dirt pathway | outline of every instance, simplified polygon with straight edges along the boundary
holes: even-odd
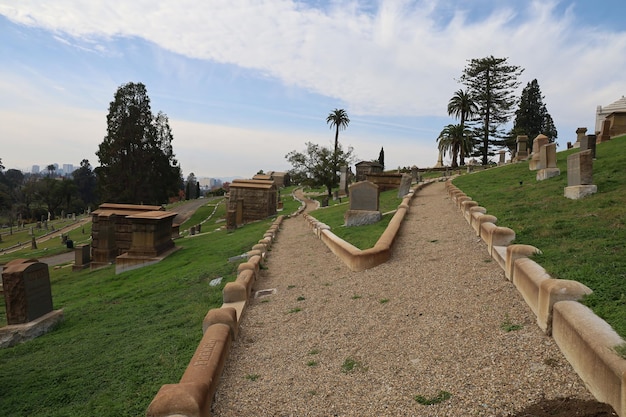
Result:
[[[352,272],[318,240],[300,216],[284,222],[255,290],[276,288],[276,295],[253,300],[240,326],[240,336],[234,344],[223,374],[213,407],[213,416],[451,416],[474,415],[484,416],[513,415],[538,404],[551,404],[551,414],[536,412],[535,416],[554,415],[607,416],[594,401],[552,340],[541,333],[530,310],[500,269],[487,254],[486,248],[448,198],[443,183],[435,183],[420,191],[414,200],[388,263],[360,273]],[[577,415],[586,405],[592,412]],[[422,405],[430,401],[438,404]]]

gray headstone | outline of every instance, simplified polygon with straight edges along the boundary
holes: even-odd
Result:
[[[352,184],[349,188],[350,204],[350,210],[356,210],[379,211],[379,195],[378,186],[368,181],[363,181]]]
[[[567,160],[568,174],[568,186],[589,185],[593,184],[593,177],[592,173],[593,169],[593,162],[591,150],[579,152],[568,156]]]
[[[556,143],[551,143],[549,144],[543,145],[540,149],[539,153],[540,157],[540,163],[541,169],[546,168],[557,168],[556,161]]]
[[[595,160],[596,155],[596,135],[588,135],[581,138],[580,143],[580,150],[582,151],[587,150],[591,150],[592,154],[592,159],[593,157]]]
[[[400,186],[398,190],[398,194],[397,196],[402,199],[405,195],[409,193],[412,180],[412,177],[408,174],[402,174],[402,176]]]

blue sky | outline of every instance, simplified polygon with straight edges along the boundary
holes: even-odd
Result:
[[[0,157],[5,167],[29,170],[32,164],[69,163],[76,165],[85,158],[97,167],[96,151],[106,133],[106,115],[116,89],[126,82],[143,82],[147,88],[153,112],[162,111],[168,115],[174,136],[173,147],[185,176],[192,172],[199,176],[252,176],[259,170],[289,170],[284,156],[291,150],[303,150],[307,141],[331,146],[334,136],[324,119],[333,108],[346,108],[352,123],[340,135],[340,143],[353,146],[359,160],[375,159],[384,146],[386,166],[433,166],[437,159],[436,136],[446,124],[456,122],[446,114],[447,101],[461,86],[457,81],[468,59],[495,55],[524,68],[520,89],[536,77],[545,97],[544,101],[558,128],[560,149],[575,139],[576,127],[594,128],[596,105],[608,105],[626,94],[626,2],[619,0],[524,1],[520,0],[388,0],[372,1],[214,0],[158,1],[0,0]]]

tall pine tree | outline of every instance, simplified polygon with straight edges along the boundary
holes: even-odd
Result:
[[[502,129],[502,125],[508,122],[513,114],[513,108],[516,103],[515,91],[519,85],[517,79],[523,71],[519,66],[509,65],[506,58],[497,58],[491,56],[479,59],[471,59],[464,70],[460,80],[468,89],[470,95],[478,108],[477,117],[473,119],[475,123],[476,135],[482,139],[478,150],[482,157],[482,165],[488,164],[488,157],[494,153],[490,150],[492,145],[503,146],[506,137]]]
[[[545,98],[542,94],[538,83],[535,79],[526,85],[521,94],[518,110],[515,113],[515,117],[513,129],[515,136],[520,135],[527,135],[529,139],[529,146],[532,147],[532,142],[537,135],[542,134],[547,136],[550,142],[554,142],[558,134],[552,118],[548,112],[543,100]]]
[[[160,112],[156,117],[152,114],[147,90],[143,84],[130,82],[119,87],[109,107],[107,118],[107,133],[96,154],[101,165],[95,170],[98,180],[98,186],[102,200],[107,202],[130,203],[159,204],[167,203],[168,197],[177,195],[180,181],[181,172],[173,153],[172,143],[173,137],[166,115]]]

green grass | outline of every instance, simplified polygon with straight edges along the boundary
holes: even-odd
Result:
[[[192,227],[205,222],[202,226],[202,232],[212,231],[217,227],[214,222],[218,219],[223,219],[226,211],[226,200],[221,197],[213,199],[207,199],[206,204],[198,208],[193,215],[180,225],[180,232],[182,233]],[[216,211],[215,207],[216,203],[218,206]],[[213,216],[209,219],[209,218],[213,213]]]
[[[349,204],[341,204],[326,208],[322,208],[311,212],[310,214],[319,221],[328,225],[334,234],[362,250],[372,248],[387,227],[394,213],[389,213],[383,216],[381,221],[371,225],[352,227],[344,227],[344,214],[349,208]],[[398,205],[402,202],[402,199],[397,197],[398,190],[390,190],[380,193],[379,204],[379,208],[382,213],[386,213],[397,209]]]
[[[347,357],[349,358],[346,358],[341,366],[341,369],[343,373],[350,373],[358,370],[363,371],[367,371],[367,367],[366,367],[359,361],[351,357]]]
[[[419,403],[423,405],[432,405],[440,403],[447,400],[451,398],[451,394],[449,392],[441,390],[435,397],[427,397],[420,395],[415,395],[415,400]]]
[[[524,326],[520,324],[516,324],[511,321],[509,315],[508,317],[508,313],[505,317],[505,320],[501,323],[500,327],[503,331],[508,332],[521,330]]]
[[[183,247],[159,264],[116,275],[112,267],[94,271],[71,272],[70,267],[50,271],[54,309],[64,309],[65,320],[57,329],[46,335],[20,345],[0,351],[0,408],[3,415],[20,416],[143,416],[148,405],[162,385],[179,381],[202,336],[202,321],[208,309],[221,306],[223,285],[235,279],[237,263],[227,263],[229,257],[243,253],[256,243],[271,223],[271,219],[247,225],[232,232],[221,231],[190,239],[177,240],[175,245]],[[0,296],[0,326],[6,324],[4,299]],[[220,286],[210,287],[207,282],[219,276],[225,277]]]
[[[515,243],[534,245],[544,253],[533,258],[554,278],[574,280],[586,285],[595,292],[584,299],[583,303],[611,325],[622,337],[626,337],[626,226],[626,172],[623,167],[626,156],[626,135],[598,145],[593,170],[593,181],[598,187],[598,193],[579,200],[571,200],[564,197],[564,189],[567,185],[567,156],[579,150],[573,149],[557,153],[557,157],[561,175],[544,181],[536,181],[536,172],[528,170],[528,163],[512,164],[457,178],[453,183],[498,218],[498,225],[512,228],[516,233]]]
[[[32,250],[30,244],[24,249],[9,253],[2,253],[0,256],[0,265],[14,259],[25,258],[36,258],[49,256],[71,251],[74,249],[67,249],[66,245],[61,243],[61,237],[56,237],[37,244],[37,249]],[[23,243],[31,241],[30,228],[33,225],[28,225],[23,229],[19,229],[13,228],[13,235],[4,234],[9,233],[9,229],[2,229],[2,242],[0,242],[0,252],[9,248],[19,242]],[[91,222],[87,222],[81,227],[65,233],[74,243],[74,246],[84,244],[90,243],[91,229]],[[33,231],[36,238],[41,238],[47,233],[52,232],[51,226],[53,225],[57,231],[63,227],[76,223],[73,221],[65,219],[48,222],[49,230],[35,228]]]

